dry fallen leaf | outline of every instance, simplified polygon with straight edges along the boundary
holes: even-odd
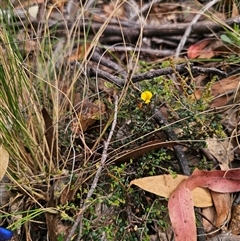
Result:
[[[90,44],[85,44],[87,45],[83,44],[82,45],[78,44],[80,45],[75,49],[72,52],[68,59],[68,61],[72,62],[73,61],[77,61],[82,60],[87,57],[90,47]]]
[[[207,217],[202,219],[202,223],[205,233],[209,233],[215,229],[215,227],[214,223],[216,215],[216,211],[214,206],[210,206],[212,207],[203,208],[202,211],[203,217]]]
[[[189,241],[196,241],[197,233],[196,234],[195,220],[195,216],[193,206],[193,202],[191,190],[187,187],[187,182],[188,178],[181,183],[171,195],[168,203],[169,215],[174,232],[175,240],[178,241],[188,240]]]
[[[177,177],[173,177],[173,175],[161,175],[157,176],[154,176],[137,179],[131,181],[130,185],[135,185],[147,191],[166,198],[169,198],[171,194],[178,186],[182,181],[187,179],[189,177],[187,176],[181,175],[177,175]],[[201,187],[194,189],[192,193],[193,197],[194,206],[199,207],[208,207],[213,205],[211,197],[211,195],[208,189],[200,188]]]
[[[231,214],[231,205],[232,207],[231,197],[229,193],[222,193],[214,192],[212,191],[211,193],[215,208],[216,211],[215,224],[216,227],[220,227],[230,220]]]
[[[224,45],[222,41],[218,39],[208,38],[210,39],[205,39],[200,41],[195,44],[191,45],[188,49],[188,57],[191,58],[198,58],[209,59],[213,57],[221,52]]]
[[[103,5],[103,9],[107,17],[108,16],[113,16],[113,18],[118,18],[122,20],[126,19],[126,12],[124,6],[124,4],[119,5],[121,6],[116,7],[116,3],[112,2],[110,2],[108,3]]]
[[[229,164],[234,158],[233,144],[232,144],[230,139],[227,138],[223,140],[219,140],[218,138],[214,137],[212,138],[208,138],[206,141],[208,148],[208,149],[213,156],[217,159],[219,163],[224,164],[229,167]]]
[[[210,102],[210,107],[212,108],[221,106],[221,107],[234,100],[235,102],[239,99],[239,95],[237,94],[236,96],[236,91],[238,90],[240,85],[239,74],[237,75],[230,76],[214,83],[211,88],[212,95],[213,99],[211,103]],[[194,94],[197,99],[200,99],[201,97],[202,91],[200,86],[199,88],[197,88]]]
[[[203,52],[205,47],[210,43],[211,39],[206,39],[202,40],[192,45],[188,48],[187,55],[188,53],[188,58],[196,58]]]
[[[36,5],[33,5],[28,8],[28,12],[31,17],[35,19],[37,19],[37,17],[39,10],[39,5],[35,4]]]
[[[232,1],[232,5],[231,18],[239,16],[239,12],[238,7],[235,1]]]
[[[22,30],[18,32],[17,37],[18,42],[19,40],[19,46],[18,44],[20,51],[21,51],[26,55],[27,55],[32,52],[36,51],[37,47],[37,41],[34,40],[29,37],[27,33],[26,35],[26,31]]]
[[[9,160],[9,153],[2,147],[4,146],[0,146],[0,181],[1,181],[5,174],[8,166]]]
[[[72,129],[74,133],[80,133],[84,132],[98,120],[103,116],[106,110],[106,107],[104,103],[99,101],[97,101],[94,103],[92,103],[88,101],[84,101],[81,108],[79,113],[78,114],[78,119],[74,120],[72,124]]]

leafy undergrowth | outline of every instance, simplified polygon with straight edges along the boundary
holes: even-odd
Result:
[[[0,176],[3,180],[0,187],[1,226],[14,230],[14,240],[67,240],[172,240],[174,234],[176,241],[193,241],[197,239],[195,226],[199,226],[201,240],[214,238],[224,229],[228,229],[235,235],[239,234],[237,209],[238,202],[236,197],[231,219],[232,200],[229,193],[240,191],[225,182],[234,171],[227,169],[239,167],[238,161],[239,59],[239,30],[236,18],[238,9],[235,1],[228,5],[223,1],[214,1],[204,5],[195,0],[190,4],[166,1],[162,5],[146,0],[143,9],[139,1],[85,2],[64,1],[10,2],[1,5],[0,54],[0,131],[1,135]],[[181,236],[178,229],[185,220],[177,219],[179,210],[170,207],[180,207],[191,226],[191,236]],[[192,203],[190,190],[196,187],[202,187],[206,189],[196,189],[193,195],[202,196],[206,195],[202,205]],[[204,179],[216,173],[217,188]],[[196,173],[203,173],[201,183],[192,184]],[[196,225],[192,204],[202,209],[196,209]],[[198,13],[202,13],[195,22],[190,23]],[[191,33],[184,35],[189,27],[193,27]],[[184,179],[180,180],[179,174],[185,174]],[[161,192],[167,187],[171,192]],[[181,234],[188,233],[184,228]]]

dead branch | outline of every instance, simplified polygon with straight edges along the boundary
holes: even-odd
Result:
[[[175,73],[175,71],[179,72],[181,74],[188,71],[187,66],[184,62],[184,64],[176,65],[174,70],[172,67],[171,67],[155,70],[144,73],[138,74],[133,76],[131,80],[134,83],[155,78],[160,76],[167,75]],[[89,76],[96,77],[100,77],[120,87],[124,85],[125,84],[125,80],[121,78],[108,73],[109,72],[107,72],[100,69],[95,70],[97,69],[90,67],[89,66],[88,71]],[[206,68],[194,66],[190,65],[191,72],[195,73],[208,74],[213,74],[222,77],[227,77],[227,73],[223,71],[219,70],[215,68]]]
[[[91,67],[89,68],[88,69],[88,75],[91,77],[100,77],[108,81],[109,82],[114,84],[120,87],[124,85],[125,81],[124,79],[120,78],[100,69],[96,69]]]
[[[166,119],[159,110],[155,110],[155,113],[154,118],[158,125],[162,126],[166,126],[167,127],[163,129],[167,137],[170,141],[176,141],[177,139],[175,132],[173,131],[171,127],[170,128],[168,122]],[[179,145],[175,145],[177,146],[173,146],[173,148],[177,157],[180,168],[183,174],[188,175],[190,175],[190,170],[187,159],[183,151],[182,152],[182,147]]]
[[[101,56],[97,51],[94,51],[91,57],[91,61],[92,60],[98,63],[111,69],[116,71],[119,75],[120,74],[125,77],[127,76],[127,73],[126,72],[121,66],[114,62],[109,59],[105,58],[102,54]]]
[[[69,33],[69,29],[76,28],[79,32],[83,29],[89,29],[91,33],[95,33],[99,31],[104,26],[106,22],[109,22],[105,27],[103,34],[103,38],[107,36],[117,36],[122,38],[123,34],[125,40],[132,41],[136,40],[139,37],[142,27],[143,29],[143,37],[153,37],[172,36],[183,35],[188,28],[190,23],[180,23],[157,25],[149,25],[145,24],[144,29],[141,24],[137,23],[133,21],[117,21],[113,19],[109,21],[107,19],[103,19],[100,21],[85,18],[77,23],[74,21],[65,19],[59,20],[50,20],[46,21],[44,20],[40,21],[36,19],[29,17],[26,11],[20,9],[14,13],[16,18],[20,20],[10,24],[13,26],[17,26],[22,27],[27,26],[29,23],[37,29],[39,25],[51,27],[55,33],[59,33],[62,37],[63,34],[68,35]],[[222,24],[216,21],[203,21],[192,24],[191,29],[191,34],[205,34],[219,31],[223,29],[223,24],[233,26],[234,23],[240,23],[240,16],[232,18],[226,19]]]

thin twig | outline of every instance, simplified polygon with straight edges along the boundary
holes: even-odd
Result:
[[[88,0],[90,1],[86,1],[84,9],[85,9],[85,11],[90,9],[91,8],[96,4],[95,0]]]
[[[68,235],[66,239],[66,241],[70,241],[74,234],[77,228],[81,222],[83,217],[83,215],[89,204],[89,201],[93,194],[97,186],[99,179],[100,175],[105,164],[106,158],[107,160],[107,155],[108,147],[109,145],[115,129],[117,121],[118,103],[118,97],[116,94],[114,97],[115,102],[114,103],[115,106],[114,111],[114,118],[113,120],[111,129],[106,142],[104,142],[104,148],[102,154],[101,160],[93,181],[89,191],[80,211]],[[77,241],[78,239],[79,241],[81,237],[81,233],[79,233]]]
[[[95,77],[97,76],[106,80],[109,82],[114,84],[120,87],[124,85],[125,84],[125,80],[123,79],[108,73],[109,72],[104,71],[100,69],[96,69],[91,67],[89,68],[88,69],[88,73],[90,76]]]
[[[91,61],[92,60],[98,63],[111,69],[115,71],[117,71],[117,73],[122,75],[124,77],[128,76],[127,75],[127,73],[121,66],[114,62],[110,59],[105,58],[105,57],[100,55],[97,51],[94,51],[91,57]]]
[[[154,6],[158,4],[164,0],[153,0],[153,2],[151,1],[150,3],[146,3],[140,10],[140,11],[134,14],[130,19],[130,21],[135,21],[140,17],[138,16],[142,16],[145,12],[149,11],[149,8]]]
[[[224,78],[228,76],[228,74],[226,72],[219,70],[215,68],[205,68],[196,66],[192,66],[191,69],[192,72],[194,73],[207,74],[211,74],[219,76]]]
[[[141,54],[146,54],[158,56],[170,56],[174,55],[175,51],[173,50],[162,50],[147,48],[142,48],[144,47],[138,48],[134,46],[118,46],[102,45],[106,48],[110,50],[112,50],[116,52],[132,51],[141,52]]]

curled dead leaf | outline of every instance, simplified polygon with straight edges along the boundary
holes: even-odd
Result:
[[[230,220],[231,214],[231,205],[232,207],[231,197],[229,193],[222,193],[214,192],[212,191],[211,193],[215,208],[216,212],[215,223],[216,227],[220,227]]]
[[[227,167],[229,167],[229,163],[234,160],[233,144],[232,144],[230,139],[227,138],[223,140],[219,140],[219,138],[214,137],[212,138],[208,138],[206,141],[208,148],[208,149],[213,156],[217,159],[220,164],[226,164]]]
[[[73,121],[72,128],[73,132],[76,133],[80,133],[84,132],[98,120],[100,119],[105,112],[106,111],[106,107],[104,103],[102,102],[97,102],[93,103],[86,101],[85,101],[79,109],[80,109],[80,112],[78,113],[78,117],[77,119]]]

